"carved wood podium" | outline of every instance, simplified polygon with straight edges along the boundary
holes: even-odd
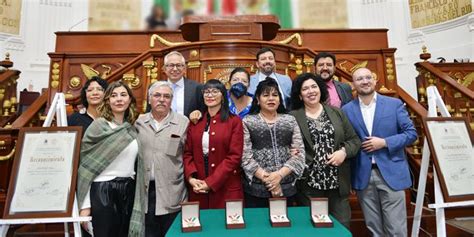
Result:
[[[244,15],[240,16],[184,16],[180,29],[184,39],[192,42],[201,41],[235,39],[256,40],[273,40],[277,34],[277,32],[280,27],[278,18],[273,15]]]

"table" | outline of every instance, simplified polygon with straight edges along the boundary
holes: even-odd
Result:
[[[182,233],[181,228],[181,212],[175,219],[166,236],[168,237],[181,236],[189,237],[200,236],[236,237],[267,236],[275,237],[279,236],[298,237],[296,236],[341,237],[351,237],[352,235],[348,229],[347,229],[334,218],[331,216],[334,226],[333,228],[316,228],[312,226],[309,213],[309,207],[288,207],[288,215],[291,221],[291,227],[279,227],[275,228],[271,227],[268,214],[269,212],[268,208],[244,208],[244,215],[246,228],[242,229],[226,229],[225,224],[225,209],[215,209],[201,210],[200,215],[200,219],[202,227],[202,231],[198,232],[194,232]]]

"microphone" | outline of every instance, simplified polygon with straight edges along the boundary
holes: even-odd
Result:
[[[92,20],[92,17],[87,17],[85,18],[84,18],[79,21],[71,26],[68,30],[69,31],[70,31],[75,27],[82,23],[83,22],[87,20]]]

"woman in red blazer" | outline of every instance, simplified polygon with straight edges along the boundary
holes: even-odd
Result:
[[[183,158],[184,162],[185,179],[188,181],[189,195],[189,201],[199,201],[201,209],[216,208],[225,208],[225,199],[243,199],[243,191],[241,181],[241,161],[243,150],[243,128],[242,123],[239,117],[232,115],[229,111],[227,93],[224,85],[218,80],[213,79],[206,82],[202,89],[204,100],[207,110],[197,124],[190,124],[187,134],[185,150]]]

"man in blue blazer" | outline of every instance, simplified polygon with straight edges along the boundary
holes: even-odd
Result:
[[[351,182],[353,187],[357,192],[358,199],[364,215],[366,225],[373,236],[407,236],[405,197],[404,189],[409,188],[412,183],[404,149],[416,140],[417,134],[415,129],[402,102],[398,99],[384,96],[376,93],[375,88],[376,82],[368,68],[359,68],[353,72],[353,85],[359,97],[342,107],[344,111],[359,137],[363,141],[360,152],[351,162]]]
[[[248,93],[255,94],[256,89],[259,82],[264,80],[268,77],[272,78],[276,80],[279,86],[280,92],[283,97],[283,104],[287,110],[289,109],[291,93],[292,81],[287,75],[280,74],[275,72],[276,69],[275,54],[273,50],[269,48],[262,48],[257,52],[256,57],[256,65],[258,69],[257,73],[251,76],[250,80],[250,84],[248,89]]]

